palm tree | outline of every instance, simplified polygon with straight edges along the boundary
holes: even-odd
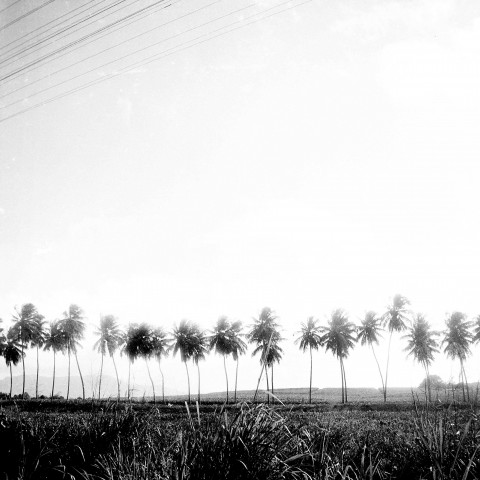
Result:
[[[269,349],[275,348],[275,346],[281,339],[280,333],[278,331],[277,317],[271,309],[265,306],[257,319],[253,318],[254,322],[251,326],[251,330],[247,335],[249,342],[257,345],[252,354],[253,356],[260,352],[261,371],[254,397],[255,402],[259,384],[264,368],[266,378],[267,392],[269,392],[267,361]],[[266,400],[269,404],[269,395]]]
[[[164,377],[162,369],[161,360],[163,357],[167,356],[169,352],[171,347],[169,341],[166,336],[166,334],[162,328],[157,328],[152,331],[153,354],[158,361],[162,382],[162,402],[165,403],[164,381]]]
[[[240,321],[236,321],[231,324],[230,333],[233,343],[233,348],[231,353],[233,359],[236,363],[235,387],[234,400],[235,404],[237,400],[237,384],[238,376],[239,356],[245,354],[247,347],[246,343],[240,338],[245,335],[241,333],[242,329],[242,324]]]
[[[12,365],[16,366],[23,357],[24,353],[16,340],[17,335],[16,331],[11,333],[12,327],[8,332],[6,344],[3,349],[3,355],[7,366],[10,370],[10,387],[9,398],[13,397],[12,396],[13,380]]]
[[[376,313],[372,311],[368,311],[357,330],[357,341],[360,341],[362,346],[367,345],[371,347],[378,369],[381,378],[382,388],[382,393],[385,399],[385,385],[380,365],[375,352],[374,345],[379,343],[378,337],[380,336],[379,330],[382,330],[381,325],[381,319],[377,317]]]
[[[309,348],[310,358],[310,372],[309,395],[309,402],[311,405],[312,389],[312,382],[313,362],[312,349],[318,350],[322,345],[322,339],[320,333],[321,330],[317,320],[312,317],[308,317],[307,323],[301,323],[301,331],[299,332],[300,336],[294,342],[299,345],[299,349],[304,352]]]
[[[112,315],[105,315],[100,318],[100,326],[97,330],[96,335],[100,337],[95,344],[94,347],[101,356],[101,362],[99,384],[99,400],[101,397],[101,387],[103,367],[104,356],[108,353],[112,359],[114,366],[117,380],[118,400],[120,397],[120,386],[117,368],[115,363],[114,354],[121,340],[121,334],[120,329],[117,323],[117,319]]]
[[[4,328],[0,327],[0,356],[4,356],[4,351],[7,344],[7,339],[5,335],[3,333],[3,329]],[[0,323],[4,322],[3,321],[0,317]]]
[[[121,355],[125,354],[128,359],[128,371],[127,394],[127,399],[130,400],[131,392],[130,379],[131,381],[131,365],[133,361],[129,354],[127,347],[129,343],[129,339],[134,333],[135,327],[136,329],[136,324],[129,324],[127,331],[121,334],[120,347],[120,353]]]
[[[324,344],[327,351],[329,350],[339,359],[341,371],[342,387],[342,403],[348,402],[346,379],[344,364],[344,359],[348,357],[349,351],[353,346],[356,340],[354,336],[355,330],[355,325],[348,320],[348,317],[342,309],[338,309],[332,312],[331,317],[327,327],[322,327],[321,329],[324,333],[322,336],[322,343]]]
[[[24,360],[25,356],[25,349],[28,348],[28,344],[41,336],[39,330],[43,324],[42,320],[44,317],[39,314],[36,308],[32,303],[22,305],[20,311],[16,310],[16,314],[13,317],[14,324],[9,332],[10,338],[15,340],[19,344],[21,351],[22,368],[23,372],[22,397],[23,398],[25,394],[25,364]]]
[[[173,354],[175,355],[180,352],[181,361],[184,362],[187,374],[188,392],[188,401],[191,402],[190,387],[190,381],[187,361],[192,359],[195,352],[194,346],[196,341],[195,337],[196,335],[196,328],[189,320],[182,319],[178,327],[175,325],[173,332]]]
[[[469,395],[469,390],[464,365],[464,363],[467,357],[471,352],[469,346],[474,337],[470,330],[473,325],[472,322],[466,321],[466,314],[459,312],[454,312],[446,319],[446,324],[447,328],[444,333],[444,338],[442,342],[442,346],[445,345],[444,351],[447,355],[447,357],[454,359],[458,358],[460,362],[460,376],[462,379],[463,400],[465,401],[465,385],[466,383],[467,397],[468,401],[470,400]]]
[[[67,343],[66,338],[63,332],[60,327],[60,322],[61,321],[57,320],[49,324],[50,326],[49,331],[45,333],[44,350],[52,350],[54,355],[53,374],[52,387],[51,398],[53,401],[54,392],[56,369],[56,353],[59,352],[64,353],[67,347]]]
[[[201,401],[201,389],[200,385],[201,379],[200,374],[199,361],[205,359],[205,356],[208,351],[208,340],[206,336],[205,332],[201,331],[197,325],[193,323],[193,334],[192,357],[193,363],[197,365],[198,381],[198,391],[197,400],[199,404]]]
[[[438,342],[433,338],[438,333],[431,331],[430,326],[423,315],[417,314],[414,319],[412,327],[409,328],[409,333],[403,337],[408,340],[408,344],[405,349],[408,353],[408,355],[413,355],[416,361],[424,366],[426,377],[426,387],[425,396],[427,399],[427,390],[428,392],[428,401],[431,401],[431,395],[429,367],[434,358],[434,353],[438,353]]]
[[[132,363],[139,357],[144,358],[146,365],[149,378],[151,382],[153,393],[153,401],[156,402],[156,399],[154,383],[149,369],[148,360],[154,353],[154,347],[151,334],[152,330],[145,322],[139,325],[135,324],[130,326],[127,335],[127,340],[125,346],[125,351],[131,363]]]
[[[408,311],[407,307],[410,303],[408,299],[397,293],[393,298],[392,304],[387,307],[387,312],[382,317],[385,326],[387,326],[390,333],[389,339],[387,359],[384,388],[384,402],[386,402],[387,396],[387,390],[388,374],[390,354],[390,349],[393,332],[403,332],[407,327],[406,323]]]
[[[36,348],[36,362],[37,366],[36,377],[36,397],[38,400],[38,391],[39,369],[39,349],[44,346],[46,333],[45,330],[45,323],[43,319],[43,316],[39,315],[34,320],[35,324],[34,335],[31,341],[31,346]]]
[[[229,397],[229,391],[228,376],[226,364],[226,360],[227,356],[233,353],[236,345],[236,337],[232,335],[233,331],[230,322],[226,316],[220,316],[210,338],[209,346],[210,350],[215,350],[215,352],[223,356],[224,369],[226,381],[226,402],[228,405]]]
[[[274,341],[270,343],[270,348],[267,349],[266,354],[264,361],[266,368],[270,367],[271,373],[271,387],[272,401],[275,402],[274,391],[274,381],[273,383],[274,375],[273,377],[274,369],[274,363],[279,363],[282,358],[283,349],[278,345],[278,341],[283,340],[280,336]]]
[[[77,350],[80,345],[80,341],[83,337],[85,328],[85,324],[83,321],[83,312],[81,308],[74,304],[70,304],[68,311],[63,312],[63,317],[60,321],[59,328],[62,332],[65,338],[68,357],[68,373],[67,394],[66,398],[68,401],[70,386],[70,375],[71,353],[74,353],[80,378],[81,380],[83,394],[83,398],[85,401],[85,390],[83,378],[80,367],[77,354]]]

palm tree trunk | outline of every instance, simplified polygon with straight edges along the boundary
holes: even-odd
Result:
[[[343,404],[345,399],[344,396],[344,380],[343,373],[342,360],[340,356],[340,361],[341,377],[341,381],[342,399],[342,404]]]
[[[461,369],[462,371],[465,384],[465,386],[467,394],[467,401],[470,402],[469,390],[468,381],[467,379],[463,361],[464,360],[460,359],[461,363]]]
[[[190,380],[189,375],[188,366],[186,361],[184,361],[186,369],[187,376],[188,390],[188,402],[191,403],[190,386]]]
[[[38,344],[36,348],[37,352],[36,351],[37,355],[36,360],[37,364],[36,381],[36,397],[34,398],[38,399],[38,388],[39,370],[39,349]]]
[[[255,392],[253,400],[253,403],[255,403],[258,391],[262,376],[263,376],[264,364],[262,361],[262,365],[260,374],[257,382],[257,386]],[[237,359],[237,371],[238,369],[238,357]]]
[[[346,378],[345,366],[344,365],[343,359],[342,357],[342,362],[343,376],[344,380],[345,396],[345,403],[348,403],[348,392]]]
[[[22,395],[22,399],[24,399],[25,389],[25,372],[24,353],[24,344],[22,340],[21,347],[22,364],[23,372],[23,378]]]
[[[265,373],[267,389],[267,404],[271,403],[270,402],[270,397],[269,393],[270,391],[269,386],[268,371],[268,367],[269,366],[265,365]]]
[[[234,403],[236,403],[237,399],[237,388],[238,370],[238,366],[239,360],[237,356],[236,364],[236,368],[235,383],[235,390],[234,399]]]
[[[67,387],[67,391],[66,400],[70,399],[69,398],[70,383],[71,367],[71,354],[70,347],[68,347],[68,374]]]
[[[111,356],[113,363],[116,375],[117,383],[117,399],[119,402],[120,398],[120,384],[119,380],[118,373],[115,360],[113,355],[111,355]]]
[[[384,391],[384,403],[386,403],[387,399],[387,384],[388,374],[389,364],[390,352],[391,342],[393,331],[392,329],[390,332],[387,357],[387,362],[385,378]]]
[[[274,365],[272,362],[271,369],[271,387],[272,399],[272,403],[276,402],[275,401],[274,396],[273,398],[274,392],[273,374],[274,370]]]
[[[199,405],[201,403],[200,390],[200,379],[201,381],[200,374],[199,363],[197,362],[198,380],[198,401]]]
[[[83,400],[85,400],[85,390],[83,377],[80,368],[77,353],[75,348],[74,354],[75,352],[75,357],[79,374],[80,376],[82,387],[83,396]]]
[[[148,375],[150,379],[152,386],[153,394],[153,398],[154,404],[156,403],[156,399],[154,383],[151,375],[149,367],[147,358],[145,356],[145,361],[147,369]]]
[[[99,387],[99,393],[98,398],[100,402],[101,394],[101,387],[102,379],[103,367],[104,355],[102,352],[101,357],[101,366],[100,370]]]
[[[160,372],[162,381],[162,402],[165,403],[164,385],[164,377],[161,365],[161,361],[160,357],[158,357],[159,367]]]
[[[12,398],[13,380],[12,365],[10,362],[10,390],[9,397],[10,399]]]
[[[385,386],[383,376],[380,365],[377,358],[373,345],[373,343],[369,344],[371,345],[372,352],[374,356],[378,369],[381,378],[382,386],[382,394],[385,390]]]
[[[226,402],[228,405],[229,397],[229,392],[228,377],[226,365],[226,356],[224,353],[223,357],[224,361],[224,368],[226,380],[226,385],[227,389],[226,394]]]
[[[56,371],[56,355],[55,350],[53,351],[54,357],[53,375],[52,387],[51,400],[53,400],[54,392],[55,379]]]
[[[131,394],[131,382],[130,384],[131,376],[131,360],[129,357],[128,370],[128,378],[127,395],[127,399],[130,400]]]
[[[313,366],[312,353],[312,349],[311,345],[309,349],[310,351],[310,374],[309,393],[309,404],[311,404],[312,388],[312,374]]]
[[[428,364],[425,362],[426,381],[426,390],[427,388],[426,395],[428,392],[428,402],[431,402],[431,388],[429,374]]]

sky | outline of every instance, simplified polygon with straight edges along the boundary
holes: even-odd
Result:
[[[458,309],[473,318],[480,313],[480,225],[478,217],[480,94],[480,5],[472,0],[289,2],[258,0],[234,2],[181,1],[129,27],[128,35],[138,35],[165,22],[161,28],[53,76],[51,72],[128,38],[125,30],[32,72],[21,73],[14,81],[0,83],[0,316],[6,329],[16,308],[31,301],[49,321],[59,318],[72,302],[84,308],[88,332],[79,359],[87,373],[98,371],[99,358],[92,350],[100,315],[114,314],[122,325],[143,321],[170,331],[183,317],[211,330],[220,314],[243,321],[246,330],[265,305],[276,311],[284,339],[284,358],[275,371],[276,387],[308,386],[308,359],[293,342],[302,322],[312,315],[325,325],[333,308],[344,308],[357,324],[368,309],[383,313],[396,292],[409,298],[412,311],[424,313],[434,329],[442,331],[447,314]],[[357,346],[345,364],[348,386],[381,387],[370,350]],[[422,368],[405,356],[405,341],[397,337],[392,344],[390,386],[417,386],[423,377]],[[60,0],[0,31],[0,43],[6,44],[68,11],[68,2]],[[340,387],[338,360],[324,351],[316,353],[313,384],[318,387]],[[201,366],[203,391],[224,390],[222,360],[212,353]],[[166,391],[186,393],[185,372],[178,357],[165,359]],[[250,352],[240,362],[239,389],[254,389],[260,366]],[[440,353],[430,371],[447,380],[458,377],[458,366]],[[0,13],[0,27],[39,5],[38,1],[26,0]],[[6,117],[100,77],[104,81],[11,118]],[[466,367],[469,380],[480,378],[478,346]],[[160,52],[160,60],[130,68],[131,63]],[[140,364],[134,368],[137,383],[148,385],[148,379]],[[48,353],[42,353],[42,373],[49,372],[53,362]],[[32,87],[9,93],[43,76],[49,77]],[[34,353],[26,358],[27,371],[34,373]],[[380,360],[386,362],[385,340],[378,348]],[[48,51],[47,47],[27,58],[34,60]],[[56,372],[66,372],[65,358]],[[123,378],[128,364],[121,359]],[[108,65],[123,54],[130,57]],[[9,375],[3,364],[0,378]]]

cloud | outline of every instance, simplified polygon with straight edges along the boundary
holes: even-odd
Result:
[[[6,215],[5,214],[6,212],[4,208],[0,207],[0,216]]]

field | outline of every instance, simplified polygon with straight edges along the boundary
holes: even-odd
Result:
[[[2,459],[0,466],[0,478],[17,479],[159,479],[236,479],[471,479],[480,478],[480,464],[477,460],[479,444],[478,409],[473,405],[436,401],[427,408],[422,402],[414,404],[411,391],[409,401],[391,401],[387,404],[358,401],[344,405],[323,401],[310,405],[299,403],[282,404],[277,401],[274,405],[240,403],[226,406],[216,401],[215,394],[200,405],[183,403],[172,398],[165,404],[154,405],[150,402],[66,401],[1,401],[0,406],[0,436]],[[305,392],[285,390],[277,392],[285,400]]]

